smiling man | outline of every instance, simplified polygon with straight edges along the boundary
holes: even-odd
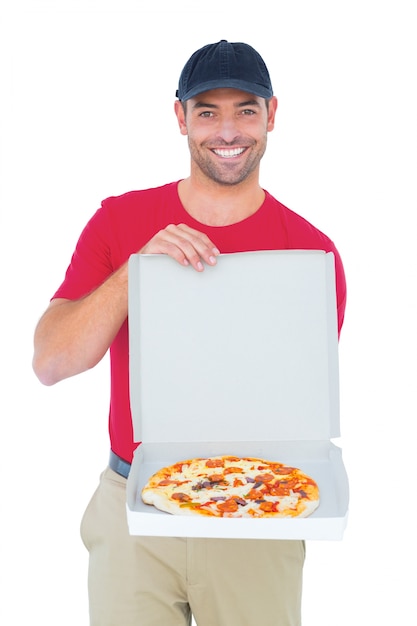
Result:
[[[188,104],[176,102],[176,112],[182,134],[187,134],[191,157],[191,173],[193,178],[201,176],[203,180],[225,185],[236,185],[245,181],[247,186],[258,180],[260,162],[266,148],[267,132],[273,130],[277,101],[274,96],[267,101],[259,97],[255,98],[246,92],[228,88],[222,88],[206,92],[189,100]]]
[[[335,253],[339,332],[345,311],[346,287],[341,259],[333,242],[318,229],[275,199],[259,185],[259,167],[266,148],[268,132],[273,131],[277,105],[267,68],[261,56],[250,45],[223,41],[205,46],[192,55],[180,75],[175,110],[180,132],[188,137],[191,161],[189,177],[160,187],[131,192],[104,200],[81,234],[64,279],[39,322],[35,331],[33,368],[41,381],[48,386],[95,366],[110,348],[111,370],[111,393],[109,419],[110,459],[83,517],[81,535],[90,554],[89,571],[90,618],[92,626],[189,626],[193,614],[198,626],[299,626],[301,619],[301,597],[304,545],[301,541],[258,541],[137,537],[129,536],[126,517],[126,480],[135,447],[129,402],[128,313],[128,257],[133,253],[167,254],[181,264],[197,271],[215,271],[218,254],[257,250],[318,249]]]

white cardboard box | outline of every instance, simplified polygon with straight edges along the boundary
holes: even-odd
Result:
[[[251,252],[220,255],[216,267],[207,267],[203,273],[183,267],[165,255],[132,255],[129,262],[130,393],[135,440],[142,442],[135,453],[127,486],[127,512],[130,534],[147,536],[168,536],[291,539],[341,539],[347,522],[349,491],[341,450],[330,439],[340,436],[339,425],[338,348],[334,258],[332,252],[291,250]],[[169,515],[141,502],[141,489],[152,474],[166,465],[190,458],[222,454],[259,457],[295,466],[312,476],[320,486],[320,507],[309,518],[267,519],[227,518]]]

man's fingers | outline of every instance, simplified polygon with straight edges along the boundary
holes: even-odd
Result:
[[[158,232],[144,247],[140,252],[150,254],[162,253],[170,256],[183,265],[191,264],[193,268],[199,271],[203,271],[204,267],[204,263],[211,265],[216,265],[216,257],[221,253],[210,239],[203,233],[191,228],[184,224],[175,225],[171,224],[164,229]]]
[[[216,258],[220,252],[207,235],[184,224],[180,224],[176,226],[172,225],[168,226],[167,230],[174,233],[181,241],[180,246],[185,255],[186,259],[195,267],[200,271],[203,269],[202,262],[211,265],[216,265]]]

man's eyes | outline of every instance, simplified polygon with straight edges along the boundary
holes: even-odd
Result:
[[[247,116],[251,116],[257,114],[255,113],[257,112],[252,109],[242,109],[239,113],[240,115]],[[212,111],[203,111],[199,113],[199,117],[205,118],[209,118],[214,117],[215,113]]]

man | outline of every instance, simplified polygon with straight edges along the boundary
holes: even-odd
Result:
[[[92,626],[171,626],[190,623],[192,613],[199,626],[277,626],[295,626],[300,624],[304,543],[300,541],[258,541],[133,537],[128,532],[125,509],[125,486],[134,450],[128,388],[128,282],[127,261],[131,253],[163,253],[199,272],[214,271],[219,253],[274,249],[321,249],[335,253],[339,332],[342,325],[347,293],[341,259],[332,241],[311,224],[279,203],[259,185],[259,167],[267,145],[267,133],[273,130],[277,106],[267,68],[259,54],[247,44],[223,41],[205,46],[192,55],[181,74],[174,108],[181,134],[187,135],[192,163],[188,178],[153,189],[132,192],[105,200],[83,230],[63,281],[35,330],[34,371],[47,386],[96,366],[110,347],[111,365],[111,392],[109,426],[111,449],[109,467],[105,470],[82,521],[82,538],[90,553],[89,578],[90,617]]]

